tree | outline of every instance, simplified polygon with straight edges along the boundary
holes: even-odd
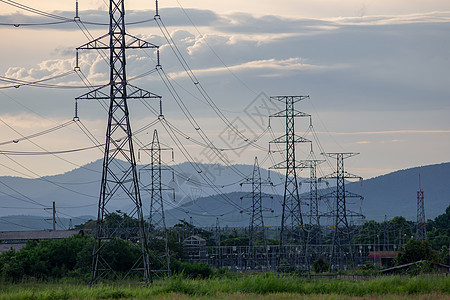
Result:
[[[434,262],[438,262],[439,258],[437,252],[432,249],[428,241],[419,241],[411,239],[404,247],[398,254],[394,261],[396,265],[400,265],[415,262],[422,260],[426,260]]]
[[[60,278],[69,275],[76,270],[83,270],[83,272],[88,272],[89,268],[85,268],[85,263],[90,264],[90,259],[92,254],[93,238],[77,234],[71,237],[59,240],[45,240],[40,242],[32,241],[27,242],[26,246],[18,251],[11,250],[0,254],[0,270],[3,280],[19,281],[25,276],[41,279],[56,278]]]
[[[318,259],[313,262],[312,267],[314,271],[314,272],[318,273],[322,273],[328,271],[329,269],[329,264],[321,255]]]
[[[440,251],[440,255],[439,253],[440,258],[440,262],[444,264],[450,265],[450,255],[449,248],[447,246],[443,246]]]
[[[450,245],[450,204],[446,209],[445,213],[438,216],[433,220],[427,220],[427,237],[430,242],[431,247],[436,250],[440,249],[444,246]]]

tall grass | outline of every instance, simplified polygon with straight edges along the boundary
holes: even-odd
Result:
[[[321,299],[330,299],[372,296],[376,297],[389,298],[393,296],[405,297],[431,294],[438,297],[447,298],[450,294],[450,277],[428,277],[424,276],[414,277],[385,277],[361,281],[355,281],[340,279],[330,279],[310,280],[287,277],[280,277],[276,274],[260,274],[249,276],[243,276],[228,278],[213,278],[202,280],[185,279],[181,276],[175,276],[168,280],[156,282],[150,286],[122,285],[118,286],[98,285],[92,288],[86,285],[41,283],[27,283],[12,285],[0,284],[0,299],[115,299],[122,299],[126,298],[143,299],[154,297],[169,299],[176,295],[176,299],[203,298],[227,298],[227,295],[244,295],[242,299],[250,297],[256,299],[262,299],[269,295],[278,295],[277,298],[288,299],[310,295],[319,295]],[[335,295],[336,297],[327,298],[331,295]]]

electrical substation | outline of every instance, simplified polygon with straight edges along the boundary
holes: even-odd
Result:
[[[171,276],[171,238],[182,246],[186,254],[185,261],[206,263],[216,269],[225,268],[238,271],[273,272],[298,271],[308,275],[314,262],[321,258],[328,263],[330,271],[353,269],[368,262],[376,265],[389,264],[399,248],[406,243],[405,230],[384,228],[384,236],[370,236],[370,242],[360,238],[360,230],[366,219],[360,205],[365,197],[347,190],[347,184],[353,181],[362,181],[361,177],[348,172],[343,163],[360,153],[324,151],[313,128],[313,115],[299,110],[305,101],[312,101],[308,95],[273,95],[266,99],[281,110],[263,115],[268,125],[260,136],[250,137],[228,119],[213,101],[188,64],[162,20],[157,1],[153,19],[188,77],[199,93],[202,103],[206,103],[226,126],[227,130],[239,142],[239,146],[219,147],[211,136],[204,131],[177,92],[174,83],[164,69],[164,59],[160,54],[160,46],[127,33],[125,0],[109,0],[109,31],[96,39],[89,34],[90,41],[76,48],[75,72],[86,85],[89,91],[75,98],[75,115],[73,120],[103,152],[103,157],[95,226],[89,233],[96,240],[92,251],[91,284],[95,284],[104,277],[113,277],[120,273],[125,277],[139,276],[146,282]],[[127,60],[129,51],[145,51],[156,62],[154,68],[141,76],[157,73],[198,137],[192,137],[169,121],[171,116],[164,114],[164,99],[156,91],[151,92],[130,84]],[[213,213],[205,209],[201,213],[214,219],[216,224],[197,226],[196,215],[182,205],[175,205],[182,188],[176,185],[176,176],[209,188],[212,196],[237,210],[247,226],[222,225],[227,212]],[[215,161],[235,172],[240,178],[239,182],[229,183],[230,187],[243,190],[238,202],[232,200],[202,167],[188,147],[183,144],[188,140],[207,150]],[[100,101],[107,111],[105,142],[96,140],[80,120],[78,106],[84,101]],[[81,69],[82,52],[95,51],[108,65],[109,71],[107,83],[100,86],[91,85]],[[150,131],[152,139],[148,144],[136,138],[131,126],[133,116],[128,108],[134,100],[146,107],[157,118],[140,131]],[[138,260],[130,263],[132,269],[126,270],[108,255],[108,246],[116,238],[138,245],[140,252]],[[255,153],[252,172],[244,175],[229,159],[226,153],[250,148]],[[426,240],[426,225],[423,190],[419,183],[417,195],[417,218],[416,239]],[[174,151],[178,151],[195,171],[195,180],[171,167],[175,160]],[[184,211],[190,220],[182,220],[175,226],[169,226],[165,218],[169,208]],[[74,21],[84,32],[88,32],[79,14],[77,0],[74,20],[59,20],[66,22]],[[161,125],[172,144],[161,142],[156,124]],[[281,212],[277,214],[266,204],[271,201],[279,201]],[[262,174],[262,163],[275,173],[277,178]],[[271,142],[262,144],[259,137],[271,133]],[[324,174],[321,166],[328,164],[331,174]],[[129,210],[119,212],[115,210],[118,203]],[[166,152],[171,154],[171,161],[163,159]],[[55,206],[53,201],[53,226],[55,226]],[[278,193],[274,186],[279,186],[283,193]],[[265,220],[266,216],[271,218],[271,225]],[[285,132],[277,137],[274,132]],[[144,162],[139,167],[137,160]]]

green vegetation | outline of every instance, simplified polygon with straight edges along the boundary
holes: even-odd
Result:
[[[395,264],[400,265],[415,262],[422,260],[426,260],[432,262],[439,262],[439,256],[437,252],[432,249],[428,241],[409,240],[403,249],[399,253],[395,259]]]
[[[43,280],[67,277],[78,277],[82,274],[86,274],[90,268],[93,243],[93,238],[79,235],[60,240],[46,240],[39,243],[35,241],[29,241],[26,246],[18,251],[10,250],[0,254],[0,276],[3,281],[10,281],[17,282],[27,278],[33,278],[39,280]]]
[[[264,295],[274,298],[281,293],[286,296],[281,299],[293,299],[301,296],[336,295],[335,300],[347,297],[380,296],[387,298],[394,295],[411,297],[419,295],[434,295],[432,299],[440,297],[444,298],[450,294],[450,279],[443,277],[386,277],[369,280],[357,281],[332,279],[324,280],[309,280],[290,277],[280,277],[275,274],[261,274],[261,275],[215,278],[200,280],[187,279],[182,276],[175,276],[169,280],[159,281],[149,286],[139,286],[127,284],[110,286],[100,285],[90,288],[86,285],[67,284],[52,284],[24,283],[16,285],[0,285],[0,299],[115,299],[122,298],[145,299],[150,297],[183,299],[188,296],[195,298],[203,297],[208,298],[224,298],[228,295],[241,295],[240,299],[259,298]]]
[[[415,277],[394,277],[388,276],[358,281],[339,279],[306,279],[304,274],[294,273],[294,268],[286,262],[281,270],[286,274],[259,273],[236,273],[223,268],[215,271],[208,264],[183,262],[186,256],[181,243],[186,232],[202,236],[209,244],[214,242],[211,232],[199,229],[183,221],[169,230],[169,245],[173,278],[161,281],[156,281],[150,286],[136,285],[138,278],[128,277],[129,283],[116,281],[116,277],[108,278],[92,289],[87,286],[90,276],[92,252],[94,239],[90,236],[80,234],[61,240],[31,241],[19,251],[10,250],[0,254],[0,299],[111,299],[126,298],[145,299],[150,297],[187,299],[200,298],[232,298],[275,299],[295,299],[310,296],[322,299],[340,299],[348,297],[373,297],[391,298],[404,297],[408,299],[422,295],[432,298],[447,298],[450,293],[450,277],[423,276],[433,270],[429,267],[431,262],[449,263],[448,249],[443,243],[448,241],[450,206],[444,214],[432,221],[428,220],[429,241],[401,240],[399,256],[394,260],[397,265],[424,260],[404,272]],[[141,253],[136,241],[129,237],[130,231],[124,230],[119,237],[113,238],[103,245],[103,256],[114,264],[117,277],[123,277],[137,260]],[[387,223],[369,221],[362,227],[358,237],[360,243],[373,242],[374,237],[384,234]],[[398,233],[392,238],[398,242],[403,237],[413,235],[415,225],[401,217],[397,217],[389,221],[389,228]],[[110,229],[118,223],[132,229],[137,226],[136,221],[119,211],[108,216],[105,220]],[[246,232],[222,233],[222,244],[248,244]],[[338,272],[338,274],[363,275],[375,276],[379,268],[369,262],[355,270]],[[163,244],[161,239],[154,238],[150,240],[150,258],[162,255]],[[328,261],[320,257],[311,264],[315,274],[321,274],[329,269]],[[154,269],[160,268],[157,261],[152,259]],[[85,224],[85,228],[92,228],[92,221]]]
[[[18,282],[29,279],[43,281],[60,280],[64,278],[71,280],[76,280],[82,282],[88,282],[90,277],[92,251],[94,239],[88,236],[83,236],[78,234],[68,238],[59,240],[46,240],[38,243],[35,241],[29,241],[26,246],[18,251],[12,249],[0,254],[0,279],[4,282]],[[114,238],[103,245],[103,256],[109,263],[114,264],[115,268],[116,277],[122,277],[130,270],[141,254],[140,248],[131,242],[118,238]],[[176,274],[182,273],[191,278],[207,278],[211,276],[213,271],[207,264],[199,263],[192,264],[178,261],[176,252],[171,258],[172,273]],[[160,268],[161,266],[155,264],[158,260],[154,260],[154,268]],[[152,258],[156,252],[155,251],[151,253]],[[110,281],[116,278],[109,278]]]
[[[392,220],[379,223],[372,220],[364,223],[355,239],[355,244],[378,244],[379,241],[384,242],[385,237],[387,242],[392,245],[401,245],[405,244],[410,238],[414,236],[415,230],[415,225],[412,221],[408,221],[403,217],[396,216]]]
[[[427,220],[427,238],[429,241],[432,248],[436,250],[439,250],[446,246],[450,245],[450,204],[446,209],[445,213],[435,218],[435,220]],[[447,252],[448,254],[448,247]]]
[[[321,255],[318,259],[313,262],[312,267],[314,271],[314,272],[318,273],[322,273],[328,271],[330,266],[329,265],[329,264]]]

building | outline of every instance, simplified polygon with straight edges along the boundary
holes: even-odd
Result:
[[[206,244],[206,240],[198,236],[194,235],[189,237],[183,241],[183,246],[189,258],[189,261],[202,261],[206,259],[207,257]]]
[[[56,240],[66,238],[79,233],[83,234],[83,230],[59,230],[55,231],[51,230],[43,230],[39,231],[8,231],[0,232],[0,253],[7,251],[11,249],[19,250],[25,246],[27,241],[32,240],[38,241],[45,240]]]

